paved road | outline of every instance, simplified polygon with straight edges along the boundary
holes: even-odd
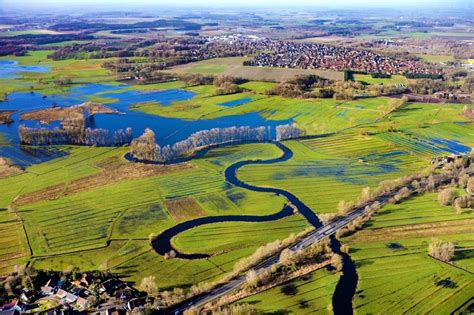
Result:
[[[310,232],[306,237],[289,247],[290,249],[295,250],[304,249],[334,234],[339,230],[365,213],[365,208],[363,207],[355,210],[346,216],[338,219],[329,224],[325,225],[321,228]],[[208,303],[216,300],[220,297],[240,287],[246,280],[245,274],[236,278],[218,287],[211,292],[205,295],[196,297],[189,300],[184,304],[168,312],[168,314],[182,314],[187,309],[193,306],[198,308],[203,306]],[[257,273],[258,274],[275,264],[278,263],[280,253],[277,253],[261,263],[254,268]],[[384,204],[390,197],[384,197],[379,200],[380,204]]]

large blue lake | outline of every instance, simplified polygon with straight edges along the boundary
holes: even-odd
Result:
[[[29,66],[20,65],[17,61],[9,60],[0,60],[0,78],[7,79],[12,79],[20,77],[22,72],[45,73],[49,72],[49,66],[45,66],[27,65]]]
[[[245,126],[255,127],[262,126],[270,126],[274,133],[274,127],[291,122],[291,120],[267,120],[257,113],[252,113],[205,120],[187,120],[163,117],[130,110],[130,106],[138,103],[155,101],[166,107],[175,101],[190,100],[197,94],[184,90],[142,91],[130,90],[128,85],[88,84],[81,86],[74,87],[61,95],[45,95],[35,92],[29,92],[13,93],[8,96],[8,100],[0,102],[0,110],[18,110],[12,117],[13,123],[6,125],[0,125],[0,134],[4,134],[11,141],[12,145],[0,147],[0,156],[8,157],[21,166],[28,166],[58,155],[52,153],[46,148],[34,151],[30,150],[26,151],[19,146],[18,127],[22,124],[33,127],[41,127],[41,123],[34,121],[19,121],[20,113],[54,106],[65,107],[88,101],[91,96],[111,98],[116,101],[105,105],[120,111],[122,115],[106,114],[94,115],[88,123],[90,128],[103,128],[112,131],[132,127],[134,137],[141,135],[145,128],[151,128],[156,134],[158,144],[163,145],[172,144],[186,138],[196,131],[218,127]]]

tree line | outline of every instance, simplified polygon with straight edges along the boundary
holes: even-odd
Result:
[[[248,141],[256,141],[261,142],[272,139],[271,133],[271,129],[262,126],[254,128],[247,126],[235,127],[215,128],[208,130],[199,131],[194,133],[186,139],[178,142],[172,145],[167,145],[162,147],[156,143],[156,138],[155,134],[152,130],[147,128],[142,135],[131,142],[131,154],[136,160],[143,161],[166,163],[181,157],[191,154],[201,148],[213,146],[228,143],[236,143]],[[302,135],[302,130],[298,128],[295,124],[276,126],[276,140],[279,141],[298,137]]]
[[[37,146],[52,145],[62,145],[66,144],[96,146],[122,145],[125,144],[130,143],[133,137],[131,128],[121,129],[117,130],[111,135],[109,129],[93,128],[56,128],[52,129],[44,128],[32,128],[21,125],[18,130],[21,144]]]

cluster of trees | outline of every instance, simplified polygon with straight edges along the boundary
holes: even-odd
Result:
[[[198,74],[184,74],[178,76],[179,80],[183,81],[184,82],[186,86],[191,86],[208,85],[213,84],[215,79],[211,76],[206,76]]]
[[[441,74],[423,73],[405,73],[404,76],[409,79],[424,79],[437,80],[442,79],[442,75]]]
[[[331,84],[334,82],[323,78],[316,75],[305,75],[303,76],[299,76],[294,79],[285,81],[281,83],[272,89],[267,92],[268,95],[279,95],[285,97],[319,98],[331,98],[334,94],[334,90],[330,88]]]
[[[452,188],[448,188],[441,190],[438,194],[438,200],[440,204],[440,205],[445,206],[452,205],[454,200],[456,196],[456,191]]]
[[[299,128],[296,124],[292,124],[280,125],[276,127],[276,140],[279,141],[301,137],[303,134],[303,130]]]
[[[450,86],[447,82],[439,80],[425,79],[418,79],[420,80],[416,80],[409,83],[409,87],[410,91],[416,94],[427,95],[433,94],[437,92],[456,89],[455,88],[455,86]]]
[[[107,146],[113,144],[118,146],[128,143],[132,140],[132,132],[131,128],[121,129],[114,132],[112,139],[111,139],[109,130],[105,129],[79,128],[66,128],[62,129],[58,128],[51,129],[43,128],[32,128],[21,125],[18,130],[21,143],[27,145],[41,146],[46,145],[60,145],[64,144],[85,145]]]
[[[456,190],[450,187],[442,190],[438,193],[438,200],[441,206],[453,206],[456,211],[456,213],[460,214],[466,209],[470,208],[474,204],[472,195],[468,192],[466,195],[458,196],[457,197]],[[474,186],[474,179],[469,177],[468,184],[464,185],[459,183],[459,188],[465,188],[469,185]],[[470,191],[468,187],[467,191]]]
[[[233,94],[238,93],[242,91],[242,88],[239,87],[239,84],[241,84],[245,82],[245,80],[228,76],[217,76],[213,81],[213,83],[216,88],[215,94],[218,95],[222,95]]]
[[[241,127],[215,128],[209,130],[204,130],[194,133],[186,139],[178,142],[171,146],[169,145],[162,147],[156,144],[155,134],[152,130],[147,128],[142,135],[131,142],[131,153],[134,158],[140,161],[149,161],[165,163],[188,154],[190,154],[201,148],[227,143],[249,141],[264,141],[270,138],[267,128],[263,127],[251,128],[247,126]]]
[[[334,260],[334,256],[339,256],[334,254],[330,246],[329,239],[325,239],[317,242],[305,249],[293,250],[289,248],[284,248],[280,254],[278,264],[273,265],[272,267],[261,270],[257,273],[254,269],[248,270],[246,277],[246,287],[252,290],[258,286],[264,285],[276,280],[278,278],[282,278],[304,265],[311,263],[319,263],[323,262],[329,258],[331,258],[330,263],[336,262],[337,257]],[[342,257],[341,261],[335,269],[338,271],[342,270]]]
[[[53,81],[55,85],[62,86],[71,85],[73,83],[72,78],[71,78],[67,76],[61,76],[60,78]]]

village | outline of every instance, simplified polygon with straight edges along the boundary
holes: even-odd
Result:
[[[137,309],[143,308],[147,302],[147,294],[139,291],[130,284],[121,280],[113,274],[96,271],[92,272],[82,273],[77,270],[71,270],[61,273],[57,272],[25,270],[6,278],[6,287],[10,289],[10,294],[15,297],[8,301],[0,302],[0,315],[29,314],[99,314],[103,315],[122,314],[128,314]]]

